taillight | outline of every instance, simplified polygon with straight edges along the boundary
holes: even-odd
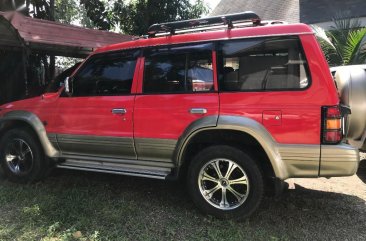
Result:
[[[342,141],[343,137],[342,124],[342,119],[343,117],[339,106],[328,106],[322,108],[322,143],[325,144],[337,144]]]

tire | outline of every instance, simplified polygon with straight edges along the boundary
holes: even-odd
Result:
[[[239,149],[229,146],[220,145],[209,147],[198,153],[193,159],[188,170],[187,181],[188,190],[193,201],[199,208],[203,212],[216,217],[224,219],[244,219],[248,217],[257,209],[261,202],[264,192],[264,184],[263,175],[253,159],[248,155]],[[217,169],[221,172],[221,179]]]
[[[14,182],[23,183],[29,183],[37,181],[43,178],[47,171],[48,167],[42,148],[38,140],[32,132],[25,128],[20,129],[11,129],[4,134],[0,141],[0,164],[3,170],[5,177]]]
[[[335,81],[336,81],[341,102],[343,104],[350,107],[352,114],[347,117],[346,128],[347,138],[353,140],[358,140],[363,137],[364,133],[366,129],[366,94],[365,96],[366,88],[366,71],[362,67],[355,65],[357,66],[346,66],[338,67],[335,76]]]

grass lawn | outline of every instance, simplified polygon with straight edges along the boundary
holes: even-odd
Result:
[[[61,170],[56,170],[51,177],[40,183],[29,185],[18,185],[0,179],[0,240],[165,240],[313,240],[366,240],[366,188],[362,182],[356,184],[365,187],[365,196],[333,192],[305,188],[299,185],[293,190],[289,190],[279,198],[265,198],[260,208],[250,219],[240,222],[218,220],[200,213],[190,200],[183,185],[179,183],[129,177]],[[345,179],[345,189],[349,188]],[[326,187],[331,187],[325,180]]]

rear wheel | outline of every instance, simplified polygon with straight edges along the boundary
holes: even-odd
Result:
[[[0,140],[0,163],[6,177],[10,180],[15,182],[26,183],[36,181],[44,177],[45,171],[47,167],[43,151],[36,137],[27,129],[13,129],[6,132]]]
[[[188,189],[195,204],[204,212],[220,218],[225,218],[244,219],[253,213],[259,205],[262,199],[264,191],[264,186],[263,177],[258,167],[252,158],[240,150],[229,146],[220,145],[206,148],[195,156],[190,166],[188,176]]]

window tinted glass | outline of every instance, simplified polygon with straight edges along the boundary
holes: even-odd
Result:
[[[184,52],[175,51],[174,54],[170,53],[151,53],[146,56],[145,61],[144,82],[143,93],[174,93],[205,92],[213,90],[213,80],[212,59],[212,55],[211,51],[195,52],[196,51]]]
[[[73,96],[96,96],[129,94],[131,91],[132,82],[136,63],[136,57],[128,56],[123,56],[126,54],[120,53],[114,53],[112,54],[92,57],[75,76],[73,82]]]
[[[219,65],[220,73],[219,78],[220,90],[227,91],[242,91],[271,90],[304,89],[309,85],[309,81],[307,73],[307,64],[302,52],[300,42],[297,38],[266,38],[264,39],[257,39],[221,42],[219,52]]]

